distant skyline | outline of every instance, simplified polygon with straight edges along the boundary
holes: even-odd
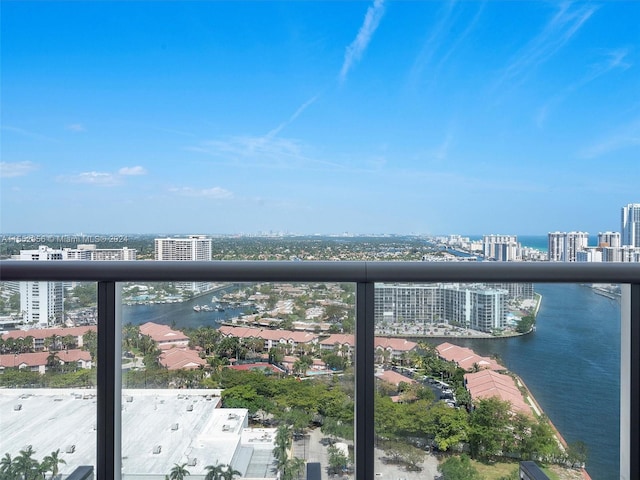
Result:
[[[251,234],[268,231],[298,234],[443,234],[468,232],[540,235],[555,231],[620,231],[620,207],[640,200],[640,2],[463,1],[374,1],[138,2],[3,2],[1,15],[0,232],[174,233]]]

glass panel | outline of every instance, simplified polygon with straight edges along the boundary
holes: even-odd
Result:
[[[1,282],[0,287],[0,317],[2,336],[0,344],[0,452],[2,459],[0,466],[0,478],[37,478],[29,475],[61,475],[65,477],[80,468],[96,468],[96,416],[95,365],[97,340],[96,283],[26,282]]]
[[[123,284],[122,370],[122,463],[123,479],[154,475],[161,478],[179,470],[187,470],[191,478],[203,478],[207,473],[231,470],[245,478],[304,478],[307,464],[318,464],[325,479],[329,471],[342,474],[352,471],[354,405],[353,338],[355,287],[351,284]]]
[[[619,478],[620,308],[618,287],[598,285],[498,284],[469,285],[459,284],[376,284],[377,395],[376,400],[376,473],[383,478],[430,478],[452,468],[475,468],[486,478],[499,478],[517,471],[517,460],[534,460],[549,470],[560,470],[567,462],[577,467],[583,464],[592,478]],[[494,466],[489,467],[480,461],[489,459]],[[397,346],[381,348],[395,341]]]

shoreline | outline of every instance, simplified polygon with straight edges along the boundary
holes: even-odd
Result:
[[[523,394],[524,399],[530,406],[536,415],[540,416],[544,415],[546,418],[548,423],[553,430],[556,438],[564,450],[568,449],[568,444],[560,432],[550,419],[546,414],[529,389],[526,384],[519,375],[513,372],[509,371],[509,373],[514,379],[518,387],[523,389],[526,393],[526,395]],[[579,468],[579,470],[585,480],[592,480],[585,467]]]

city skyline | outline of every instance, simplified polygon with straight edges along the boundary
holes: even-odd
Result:
[[[417,234],[474,233],[544,234],[555,231],[620,232],[620,206],[639,202],[640,107],[638,57],[640,5],[636,2],[398,2],[378,0],[349,2],[2,2],[2,141],[0,232],[192,233],[249,234],[272,231],[301,234],[378,233]]]

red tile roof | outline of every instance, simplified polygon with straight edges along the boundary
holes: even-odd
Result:
[[[83,326],[81,327],[59,328],[31,329],[29,330],[17,330],[11,331],[2,335],[2,338],[6,340],[10,338],[14,339],[25,338],[29,335],[35,339],[43,339],[52,337],[55,335],[59,337],[63,337],[69,335],[76,337],[82,336],[88,331],[97,331],[97,326]]]
[[[512,411],[532,415],[531,407],[526,403],[522,395],[516,385],[512,377],[489,370],[484,370],[476,373],[470,373],[465,375],[466,387],[469,392],[473,400],[484,398],[496,397],[504,401],[509,401],[512,407]]]
[[[417,347],[417,343],[405,339],[399,338],[375,337],[375,348],[382,348],[386,350],[390,350],[398,352],[409,352]]]
[[[417,343],[401,338],[375,337],[374,341],[376,348],[389,349],[398,352],[407,352],[412,350],[417,347]],[[337,343],[341,345],[347,344],[352,347],[355,345],[355,337],[351,334],[332,334],[326,339],[320,342],[321,345],[333,346]]]
[[[355,336],[351,334],[333,334],[320,342],[321,345],[334,346],[336,343],[340,345],[347,345],[351,347],[355,347]]]
[[[266,340],[278,341],[282,340],[289,341],[291,340],[296,343],[309,343],[317,339],[317,335],[301,331],[277,330],[249,327],[220,326],[219,330],[223,335],[241,338],[260,338]]]
[[[473,350],[455,345],[446,342],[437,346],[436,348],[440,356],[446,360],[454,362],[461,368],[465,370],[470,371],[474,369],[474,364],[481,369],[488,369],[496,371],[504,371],[506,369],[491,358],[479,356]]]
[[[0,367],[9,368],[16,366],[33,367],[43,366],[47,364],[47,359],[51,352],[34,352],[36,353],[8,354],[0,355]],[[64,363],[75,363],[79,361],[87,362],[91,362],[91,357],[88,351],[77,349],[63,350],[56,352],[60,361]]]
[[[158,344],[169,343],[181,343],[185,344],[188,343],[189,339],[184,333],[171,329],[169,326],[165,325],[156,324],[151,321],[139,326],[140,333],[149,336]]]
[[[381,373],[377,373],[376,377],[382,380],[392,384],[397,387],[402,382],[409,384],[414,384],[418,382],[410,378],[391,370],[386,370]]]
[[[196,350],[181,348],[173,348],[160,353],[159,360],[160,364],[167,368],[168,370],[189,369],[187,370],[197,369],[201,366],[206,365],[206,361],[199,357],[198,353]]]

